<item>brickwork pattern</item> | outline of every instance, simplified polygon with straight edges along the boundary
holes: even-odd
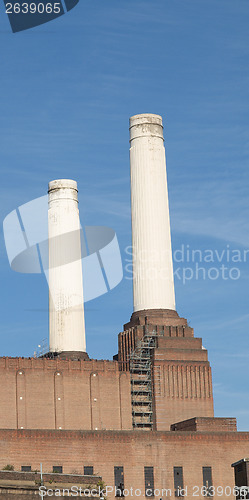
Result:
[[[70,431],[0,430],[1,451],[0,468],[7,463],[12,463],[18,471],[23,464],[30,464],[33,469],[39,469],[41,461],[45,472],[52,470],[53,465],[61,464],[65,473],[77,472],[82,475],[84,464],[93,464],[95,473],[101,476],[106,485],[114,487],[114,466],[124,466],[124,484],[126,489],[135,488],[140,489],[144,498],[144,466],[154,467],[155,488],[160,489],[165,488],[174,489],[173,472],[173,466],[183,466],[184,486],[188,487],[188,498],[194,498],[192,493],[194,486],[202,487],[202,466],[212,467],[213,483],[215,487],[222,486],[234,487],[234,472],[231,464],[245,456],[249,455],[249,433],[225,432],[165,432],[123,431]],[[234,498],[230,495],[223,495],[222,498]],[[107,498],[114,500],[112,492]],[[218,495],[213,495],[215,499],[222,497]],[[127,499],[135,498],[128,494]],[[159,494],[158,499],[163,496]]]
[[[0,376],[1,380],[0,389],[1,410],[0,415],[0,428],[59,429],[112,429],[116,430],[131,429],[131,410],[130,377],[128,372],[120,372],[116,361],[79,361],[52,359],[0,358]]]
[[[195,417],[214,417],[211,367],[208,360],[207,350],[202,348],[202,338],[194,338],[193,328],[189,327],[186,319],[179,317],[176,311],[166,310],[139,311],[132,315],[130,322],[124,325],[125,330],[119,334],[119,351],[118,358],[120,371],[129,371],[129,360],[131,354],[144,336],[156,333],[156,346],[152,353],[153,416],[153,430],[169,430],[173,423]]]

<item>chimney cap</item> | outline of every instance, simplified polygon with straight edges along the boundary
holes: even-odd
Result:
[[[163,129],[162,118],[160,115],[147,113],[145,114],[141,114],[135,115],[130,118],[130,142],[134,139],[138,139],[142,137],[157,137],[163,140]]]
[[[48,192],[49,192],[60,189],[72,189],[78,191],[77,187],[77,183],[75,180],[67,179],[59,179],[51,181],[50,181],[48,185]]]
[[[131,117],[130,118],[130,127],[134,126],[135,125],[149,124],[160,125],[162,126],[162,116],[157,114],[145,113],[143,114],[138,114]]]

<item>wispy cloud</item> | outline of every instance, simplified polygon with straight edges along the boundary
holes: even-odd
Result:
[[[225,330],[226,328],[230,328],[234,326],[235,325],[244,325],[242,324],[248,325],[249,318],[249,314],[245,314],[238,316],[230,315],[232,316],[225,321],[221,319],[213,318],[215,319],[205,319],[205,323],[198,322],[198,328],[203,329],[201,328],[220,330]]]
[[[191,177],[188,181],[188,184],[184,183],[184,179],[179,181],[178,185],[171,186],[171,215],[173,230],[179,232],[202,236],[206,236],[235,243],[240,245],[249,246],[249,230],[248,226],[249,214],[249,208],[247,184],[247,180],[242,178],[230,180],[212,180],[205,179],[205,173],[202,180],[194,181],[194,189],[191,185]]]

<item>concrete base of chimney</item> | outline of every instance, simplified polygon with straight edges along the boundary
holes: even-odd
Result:
[[[42,356],[40,357],[50,358],[54,359],[54,358],[63,360],[67,360],[69,359],[74,361],[83,360],[89,360],[89,357],[87,353],[86,352],[78,351],[64,351],[62,352],[49,352]]]

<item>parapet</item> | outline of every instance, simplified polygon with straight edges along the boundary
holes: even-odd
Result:
[[[171,431],[184,431],[214,432],[237,432],[237,423],[236,418],[225,418],[199,417],[195,417],[190,419],[172,424],[171,427]]]

